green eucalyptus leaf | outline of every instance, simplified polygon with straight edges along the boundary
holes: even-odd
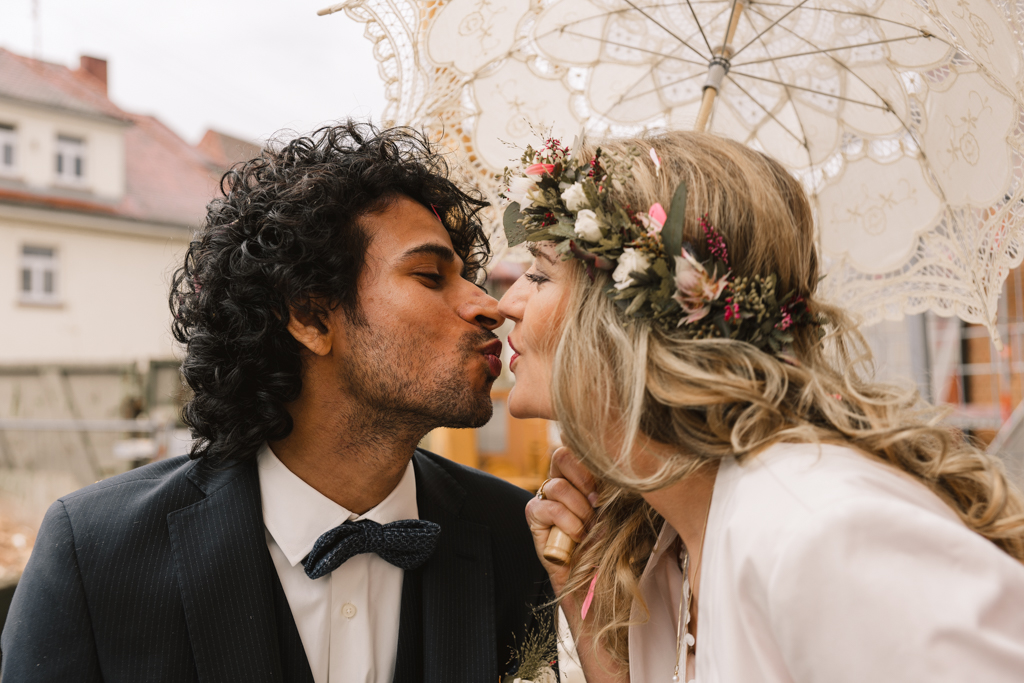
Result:
[[[677,187],[673,195],[666,221],[661,234],[666,253],[670,258],[681,254],[683,233],[688,192],[687,184],[683,180]]]
[[[526,231],[519,221],[522,216],[519,203],[513,202],[506,207],[503,217],[503,225],[509,248],[527,241]]]
[[[628,315],[632,315],[636,313],[646,301],[648,290],[643,289],[633,300],[624,313]]]
[[[577,237],[574,228],[563,223],[561,222],[549,227],[548,231],[555,237],[560,237],[564,239],[576,239]]]

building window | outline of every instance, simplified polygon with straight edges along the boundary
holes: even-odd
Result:
[[[52,304],[58,302],[58,267],[56,250],[52,248],[26,245],[22,248],[19,290],[21,301],[28,303]]]
[[[57,141],[56,160],[56,174],[58,182],[69,184],[82,184],[85,179],[85,143],[82,139],[65,136],[59,136]]]
[[[16,132],[14,127],[9,125],[0,123],[0,175],[13,175],[16,169]]]

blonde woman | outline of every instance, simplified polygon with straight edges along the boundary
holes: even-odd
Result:
[[[513,416],[559,419],[564,442],[579,459],[557,452],[550,477],[526,509],[539,554],[555,525],[580,542],[567,566],[544,561],[575,634],[588,681],[699,681],[703,683],[941,681],[1024,681],[1024,504],[997,462],[945,427],[914,392],[870,381],[867,349],[842,310],[816,299],[819,271],[810,205],[798,182],[774,161],[739,144],[703,134],[673,133],[647,139],[621,141],[570,151],[552,140],[524,154],[522,171],[510,173],[506,229],[512,242],[529,241],[536,256],[532,267],[503,297],[499,311],[517,324],[509,337],[517,381],[508,403]]]

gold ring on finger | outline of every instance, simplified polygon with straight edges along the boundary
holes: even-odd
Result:
[[[545,500],[546,496],[544,493],[544,486],[553,479],[549,477],[542,482],[536,493],[536,498],[539,500]]]

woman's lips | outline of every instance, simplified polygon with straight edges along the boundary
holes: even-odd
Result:
[[[516,349],[510,337],[508,340],[509,347],[513,350],[513,354],[510,359],[509,365],[509,369],[514,372],[513,365],[518,358],[520,354]]]

